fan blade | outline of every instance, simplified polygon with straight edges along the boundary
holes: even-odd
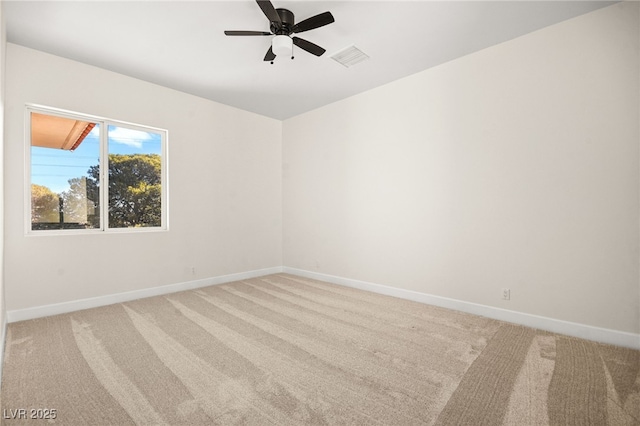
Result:
[[[266,54],[264,58],[264,61],[271,61],[275,60],[276,56],[273,52],[272,47],[270,47]]]
[[[292,33],[298,33],[318,28],[329,24],[335,22],[333,15],[329,12],[325,12],[306,19],[296,24],[292,29]]]
[[[282,23],[281,20],[277,12],[272,4],[269,0],[256,0],[259,6],[263,12],[270,22],[275,22],[279,27]]]
[[[317,56],[320,56],[325,53],[326,50],[319,46],[304,39],[297,37],[293,37],[293,43],[297,46],[304,50]]]
[[[241,30],[239,31],[227,30],[223,32],[226,34],[224,35],[231,36],[264,36],[273,35],[269,32],[257,31],[245,31]]]

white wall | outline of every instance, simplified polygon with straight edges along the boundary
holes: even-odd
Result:
[[[4,131],[4,109],[5,87],[4,83],[5,77],[5,66],[6,32],[3,11],[2,12],[3,5],[0,1],[0,388],[1,383],[4,349],[6,336],[5,335],[7,320],[5,305],[4,284],[4,198],[4,163],[3,159]]]
[[[136,290],[282,265],[281,235],[281,122],[107,71],[9,43],[7,47],[5,170],[7,183],[5,190],[5,249],[6,309],[10,311]],[[169,232],[60,236],[24,236],[24,109],[28,102],[169,129]],[[196,267],[196,275],[191,274],[191,266]]]
[[[391,286],[535,315],[631,333],[640,333],[639,300],[639,94],[639,3],[629,1],[572,19],[285,121],[283,127],[283,259],[286,267]],[[510,288],[512,301],[501,301],[502,287]]]

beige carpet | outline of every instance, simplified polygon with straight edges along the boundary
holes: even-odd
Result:
[[[284,274],[280,274],[9,325],[2,385],[2,424],[123,425],[291,424],[474,425],[640,425],[640,352],[552,334],[506,323]],[[28,420],[32,415],[53,417],[51,410],[55,410],[55,420]]]

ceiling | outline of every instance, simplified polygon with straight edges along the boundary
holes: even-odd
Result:
[[[2,1],[8,41],[113,71],[277,119],[285,119],[536,30],[614,3],[595,1],[359,1],[272,1],[276,8],[286,8],[295,13],[296,22],[328,10],[335,16],[335,23],[298,35],[328,50],[321,58],[294,47],[295,59],[277,57],[273,65],[262,60],[270,45],[270,37],[226,37],[223,30],[248,30],[269,31],[269,22],[254,0],[215,1]],[[348,68],[332,60],[331,55],[354,44],[371,58]]]

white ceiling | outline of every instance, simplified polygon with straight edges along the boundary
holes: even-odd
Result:
[[[335,23],[298,35],[325,48],[325,56],[317,57],[294,47],[295,59],[277,58],[274,65],[262,61],[272,37],[226,37],[223,30],[249,30],[268,31],[269,24],[256,2],[251,0],[221,1],[5,1],[3,5],[8,41],[124,74],[277,119],[285,119],[513,38],[608,5],[613,2],[585,1],[358,1],[288,1],[272,0],[274,6],[286,8],[295,13],[297,22],[329,9],[335,18]],[[331,54],[353,44],[369,55],[371,59],[347,69],[330,58]]]

